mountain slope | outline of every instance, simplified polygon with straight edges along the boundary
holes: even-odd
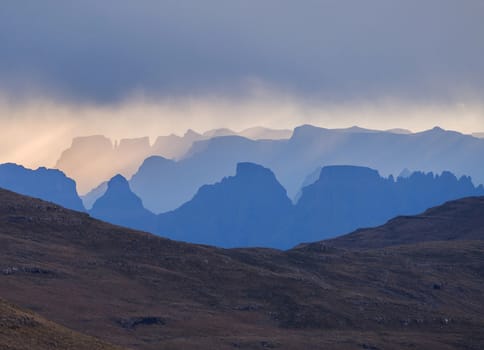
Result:
[[[347,235],[323,242],[332,246],[351,249],[356,248],[376,248],[435,241],[472,240],[482,240],[484,236],[484,197],[471,197],[454,201],[450,201],[440,206],[429,209],[420,215],[396,217],[385,224],[376,228],[362,229]]]
[[[94,338],[86,336],[65,328],[47,320],[31,312],[23,310],[1,299],[0,300],[0,348],[6,350],[28,350],[32,349],[41,350],[66,349],[91,350],[114,350],[119,348],[100,341]]]
[[[70,211],[46,202],[0,190],[0,292],[0,296],[64,326],[133,349],[194,349],[235,348],[258,349],[271,348],[298,349],[409,349],[480,349],[484,343],[484,302],[483,291],[484,241],[482,235],[473,236],[474,241],[456,240],[420,243],[382,249],[348,251],[330,247],[326,244],[308,245],[284,252],[266,249],[244,249],[226,250],[177,242],[99,222],[82,213]],[[468,212],[470,223],[482,216],[481,209]],[[450,210],[444,214],[452,219],[457,214]]]
[[[91,210],[96,200],[103,196],[106,191],[108,186],[108,182],[106,181],[100,184],[95,188],[90,191],[81,197],[84,206],[87,210]]]

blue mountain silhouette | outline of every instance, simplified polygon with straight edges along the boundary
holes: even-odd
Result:
[[[286,246],[288,243],[286,231],[290,224],[292,209],[292,204],[284,189],[279,183],[270,169],[251,163],[238,163],[235,176],[225,178],[220,182],[213,185],[202,186],[192,200],[173,211],[159,215],[157,233],[176,239],[187,241],[218,245],[223,247],[262,246]]]
[[[183,136],[171,135],[157,137],[152,146],[148,137],[133,138],[114,141],[102,135],[94,135],[74,138],[70,147],[63,151],[56,164],[56,168],[58,168],[76,180],[80,193],[84,195],[99,184],[119,173],[126,177],[130,177],[134,174],[145,159],[151,156],[159,156],[169,159],[178,159],[184,156],[190,149],[194,142],[222,136],[237,135],[252,139],[274,139],[289,138],[293,130],[278,130],[259,127],[255,127],[238,132],[228,129],[214,129],[201,134],[189,129]],[[196,191],[197,187],[190,194],[190,199]]]
[[[111,179],[108,183],[106,192],[94,204],[89,214],[94,217],[100,219],[122,226],[148,231],[154,231],[156,216],[152,213],[144,208],[141,199],[132,192],[126,179],[122,176],[118,174]]]
[[[405,168],[440,174],[447,170],[458,176],[467,175],[472,176],[476,184],[484,183],[484,169],[480,164],[484,155],[484,140],[455,132],[436,128],[415,134],[368,130],[359,128],[339,129],[327,129],[306,125],[295,128],[292,138],[280,140],[252,140],[238,136],[226,136],[196,141],[184,157],[169,164],[162,157],[152,157],[143,164],[133,176],[130,182],[132,190],[142,198],[147,208],[156,213],[175,209],[193,197],[196,192],[202,185],[214,183],[224,177],[233,175],[237,163],[242,161],[255,163],[271,169],[287,191],[291,199],[299,198],[298,194],[305,183],[306,177],[320,167],[338,164],[348,164],[378,169],[382,175],[398,174]]]
[[[322,168],[319,179],[314,183],[303,188],[301,197],[295,207],[295,222],[299,230],[304,233],[304,239],[308,241],[321,238],[326,238],[352,231],[359,228],[379,225],[398,215],[412,215],[420,213],[427,209],[441,204],[447,201],[470,196],[484,195],[484,190],[482,186],[474,187],[470,177],[463,176],[459,179],[449,172],[443,172],[440,176],[432,173],[415,172],[407,177],[400,177],[395,180],[392,176],[385,178],[381,177],[377,171],[369,168],[353,166],[330,166]]]
[[[319,240],[350,232],[356,229],[379,225],[396,216],[416,214],[450,200],[471,196],[484,195],[484,187],[474,187],[470,178],[465,176],[458,178],[448,171],[438,175],[431,173],[415,172],[408,176],[395,179],[391,176],[385,179],[374,169],[357,166],[331,166],[323,167],[317,180],[303,189],[299,201],[294,205],[272,171],[254,163],[245,162],[237,164],[236,175],[224,178],[218,183],[202,186],[193,198],[176,209],[156,216],[144,208],[140,199],[132,193],[126,180],[120,176],[111,179],[106,195],[97,200],[90,214],[98,218],[118,224],[145,230],[174,239],[227,247],[262,246],[280,248],[287,248],[302,242]]]
[[[42,167],[35,170],[29,169],[13,163],[0,164],[0,187],[6,189],[22,194],[48,201],[58,204],[69,209],[80,211],[85,210],[76,190],[76,183],[71,179],[66,177],[64,173],[56,169],[49,169]]]

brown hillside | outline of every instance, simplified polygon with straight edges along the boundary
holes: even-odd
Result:
[[[26,350],[33,349],[40,350],[63,349],[94,350],[113,350],[121,348],[112,346],[95,339],[70,330],[46,320],[39,316],[31,312],[22,310],[15,306],[0,299],[0,349],[5,350]]]
[[[429,209],[420,215],[396,217],[380,227],[357,230],[353,233],[329,240],[323,243],[336,247],[354,249],[380,248],[406,244],[415,244],[420,242],[466,240],[484,240],[484,197],[472,197],[448,202],[443,205]]]
[[[348,251],[318,243],[285,252],[266,249],[240,249],[226,250],[176,242],[99,222],[82,213],[72,212],[52,204],[0,190],[0,296],[66,327],[133,349],[403,349],[482,349],[484,345],[484,240],[438,241],[381,249]]]

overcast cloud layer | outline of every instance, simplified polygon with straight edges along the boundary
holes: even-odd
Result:
[[[29,166],[52,165],[75,136],[103,133],[113,138],[162,135],[174,132],[181,134],[189,127],[200,131],[220,127],[239,129],[257,125],[288,129],[305,122],[331,128],[357,125],[376,129],[405,128],[417,131],[437,125],[467,133],[484,131],[484,0],[210,0],[85,0],[81,1],[49,0],[1,0],[0,5],[0,162],[15,161]]]
[[[78,101],[115,102],[139,92],[157,97],[165,95],[243,94],[251,84],[261,82],[284,92],[304,97],[335,101],[366,98],[395,97],[408,100],[444,100],[464,97],[473,98],[484,93],[484,2],[480,0],[336,0],[332,1],[316,0],[293,1],[281,0],[192,0],[136,0],[31,1],[5,0],[0,3],[0,88],[6,94],[17,96],[42,93]]]

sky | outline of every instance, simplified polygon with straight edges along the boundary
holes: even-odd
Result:
[[[102,133],[114,138],[176,133],[192,128],[202,131],[217,127],[243,128],[258,125],[289,128],[305,123],[329,127],[361,126],[382,129],[398,127],[417,131],[437,125],[467,133],[484,131],[484,2],[480,0],[299,0],[191,0],[106,0],[102,1],[2,0],[0,6],[0,161],[15,161],[33,165],[51,165],[74,136]]]

